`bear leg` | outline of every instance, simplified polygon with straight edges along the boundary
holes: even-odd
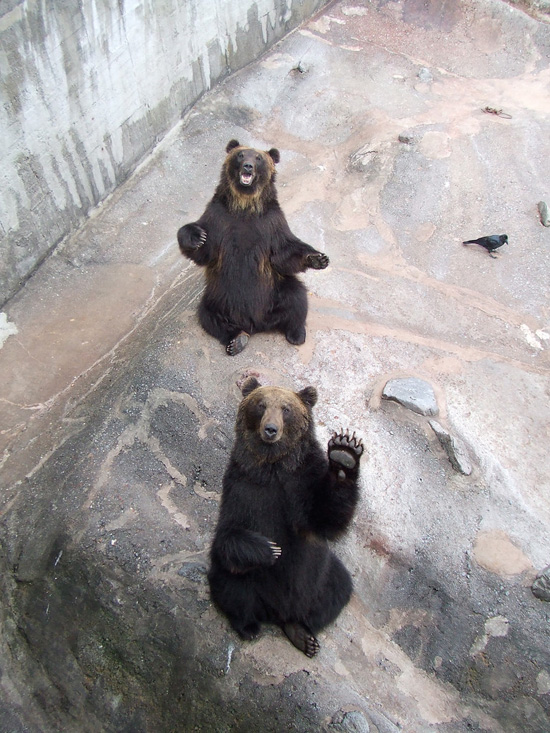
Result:
[[[316,655],[320,648],[319,642],[311,632],[306,627],[301,624],[295,623],[285,623],[282,627],[283,631],[295,647],[302,651],[306,656],[310,658]]]
[[[307,292],[303,283],[294,276],[286,276],[278,285],[273,308],[268,317],[265,330],[276,330],[282,332],[289,343],[296,345],[304,344],[306,337],[306,330],[305,326],[308,309]]]
[[[349,601],[353,590],[353,583],[349,572],[338,558],[331,552],[329,572],[318,594],[315,602],[309,609],[305,622],[313,633],[317,633],[335,620]]]
[[[249,339],[249,334],[245,332],[238,326],[232,323],[228,322],[226,318],[217,313],[208,306],[203,299],[199,305],[198,313],[199,321],[203,329],[225,346],[228,354],[235,355],[244,349]]]
[[[260,626],[263,619],[260,602],[253,582],[246,576],[230,575],[213,565],[208,574],[211,597],[216,606],[224,613],[234,630],[245,640],[250,640],[256,637],[260,630]]]
[[[260,623],[253,621],[249,623],[244,623],[239,619],[233,619],[228,617],[232,627],[241,638],[247,641],[250,641],[257,637],[260,631],[261,627]]]

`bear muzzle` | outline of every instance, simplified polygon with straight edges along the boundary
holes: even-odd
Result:
[[[255,178],[255,171],[254,166],[250,163],[244,163],[241,168],[239,179],[241,184],[244,186],[251,186]]]
[[[277,425],[271,422],[269,422],[262,426],[261,436],[263,441],[267,443],[273,443],[277,442],[281,438],[281,431]]]

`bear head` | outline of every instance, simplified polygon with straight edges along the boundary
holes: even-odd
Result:
[[[308,443],[313,430],[312,409],[317,400],[317,390],[313,387],[309,386],[297,392],[285,388],[272,386],[261,386],[256,377],[248,377],[242,386],[243,399],[239,406],[236,425],[237,441],[249,454],[253,454],[260,463],[273,463],[287,457],[293,460],[298,458],[304,445]]]
[[[231,140],[226,147],[227,156],[222,171],[222,182],[225,186],[231,209],[236,210],[256,210],[260,214],[267,200],[276,196],[274,187],[274,183],[276,175],[275,166],[280,160],[279,151],[275,148],[265,151],[243,146],[236,140]]]

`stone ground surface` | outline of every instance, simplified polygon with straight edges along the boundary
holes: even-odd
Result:
[[[550,197],[550,27],[500,2],[335,2],[256,63],[209,92],[139,171],[92,217],[87,226],[55,253],[7,306],[1,363],[2,480],[1,731],[362,731],[540,733],[550,730],[550,607],[529,588],[537,573],[550,563],[549,433],[550,231],[540,223],[536,204]],[[335,625],[320,634],[321,653],[310,661],[271,628],[253,643],[241,643],[209,602],[205,571],[238,400],[237,379],[252,370],[266,383],[318,387],[317,432],[323,442],[340,425],[357,430],[366,444],[360,507],[351,531],[336,549],[354,575],[356,594]],[[179,255],[174,237],[179,225],[199,217],[217,182],[226,142],[234,136],[244,143],[281,149],[278,184],[281,202],[294,233],[330,255],[329,269],[304,275],[310,292],[309,339],[297,349],[275,334],[255,336],[243,353],[232,359],[198,327],[195,313],[202,286],[201,272]],[[432,385],[438,402],[437,422],[467,450],[472,473],[455,472],[426,417],[380,397],[388,378],[416,377]],[[510,241],[493,260],[482,248],[461,246],[462,239],[507,232]],[[487,106],[511,114],[510,119],[481,112]]]

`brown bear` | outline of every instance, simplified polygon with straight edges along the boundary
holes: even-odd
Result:
[[[327,541],[339,537],[350,524],[358,499],[359,464],[363,449],[363,441],[348,432],[333,433],[326,454],[315,438],[312,411],[318,392],[310,386],[296,393],[284,388],[260,385],[254,376],[244,382],[236,423],[236,438],[224,477],[220,512],[210,554],[209,582],[213,601],[226,615],[235,631],[244,639],[251,639],[259,633],[261,623],[278,624],[294,645],[311,658],[320,649],[315,634],[334,620],[349,600],[352,590],[352,577],[339,559],[330,551]]]
[[[291,344],[300,345],[306,338],[307,294],[304,284],[295,275],[309,268],[324,269],[330,264],[328,257],[302,241],[293,234],[279,205],[275,185],[275,165],[280,159],[279,150],[262,151],[240,145],[237,140],[231,140],[226,147],[227,156],[222,168],[220,180],[213,196],[201,218],[178,229],[177,238],[181,252],[197,264],[206,268],[206,287],[199,306],[199,319],[204,330],[219,340],[226,348],[227,354],[234,355],[243,350],[252,334],[265,331],[281,331]]]

